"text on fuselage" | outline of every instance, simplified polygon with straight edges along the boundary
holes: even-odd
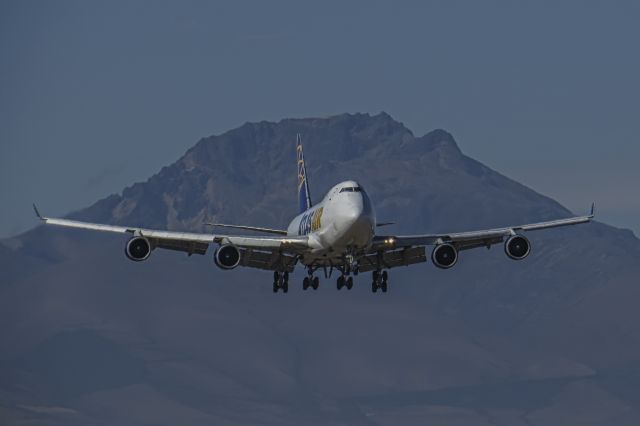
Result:
[[[301,219],[299,226],[298,235],[306,235],[312,232],[314,232],[320,229],[322,225],[321,222],[323,211],[323,207],[319,207],[321,208],[305,214]]]

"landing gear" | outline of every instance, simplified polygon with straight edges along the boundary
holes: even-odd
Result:
[[[313,290],[317,290],[319,286],[319,278],[313,276],[313,272],[309,269],[308,274],[308,276],[303,279],[303,290],[307,290],[308,288],[312,288]]]
[[[273,293],[277,293],[280,288],[285,293],[289,292],[288,291],[288,284],[289,276],[288,272],[284,272],[274,271]]]
[[[353,251],[349,251],[344,257],[345,266],[344,267],[344,273],[348,275],[348,274],[353,273],[354,275],[358,275],[359,271],[359,263],[355,256]]]
[[[337,280],[337,289],[340,290],[344,287],[345,287],[349,290],[351,290],[353,286],[353,277],[349,276],[349,277],[344,276],[346,275],[341,275]]]
[[[388,275],[387,271],[373,271],[372,292],[376,293],[378,289],[380,289],[386,293],[388,289]]]

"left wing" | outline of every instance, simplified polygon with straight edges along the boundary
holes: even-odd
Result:
[[[191,254],[205,254],[210,244],[214,243],[222,245],[230,244],[240,249],[244,255],[240,265],[265,269],[273,269],[274,265],[279,265],[284,261],[293,268],[297,254],[315,246],[308,236],[246,236],[181,232],[133,227],[91,223],[67,219],[43,217],[35,205],[34,210],[39,219],[46,224],[72,228],[124,234],[129,234],[133,237],[143,237],[147,239],[153,248],[160,248],[181,251]]]
[[[590,214],[583,216],[574,217],[530,224],[484,230],[466,232],[435,234],[387,236],[377,236],[374,240],[372,251],[377,251],[387,249],[432,245],[447,243],[454,245],[459,250],[464,250],[479,247],[488,247],[494,244],[501,243],[505,237],[509,237],[515,235],[520,231],[530,231],[574,225],[590,222],[594,216],[594,206],[592,203]]]

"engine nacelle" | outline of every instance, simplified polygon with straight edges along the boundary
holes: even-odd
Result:
[[[149,240],[143,237],[132,237],[127,243],[125,247],[125,253],[128,259],[135,261],[143,261],[147,259],[150,255],[152,248]]]
[[[444,243],[438,245],[433,249],[432,256],[432,260],[435,265],[440,268],[445,269],[450,268],[455,265],[458,259],[458,251],[452,244]]]
[[[232,245],[221,245],[216,251],[214,257],[215,264],[219,267],[227,270],[232,269],[238,266],[240,262],[241,255],[239,249]]]
[[[525,237],[521,235],[514,235],[509,237],[505,243],[504,249],[507,256],[514,260],[521,260],[525,258],[529,255],[531,247],[529,240]]]

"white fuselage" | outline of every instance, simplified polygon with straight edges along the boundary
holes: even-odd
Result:
[[[368,196],[362,187],[356,181],[345,181],[335,186],[329,191],[321,202],[294,218],[287,229],[288,236],[308,235],[310,246],[314,248],[303,256],[302,264],[310,264],[322,260],[332,260],[340,261],[346,252],[355,254],[363,252],[370,248],[373,240],[376,223],[375,211]]]

